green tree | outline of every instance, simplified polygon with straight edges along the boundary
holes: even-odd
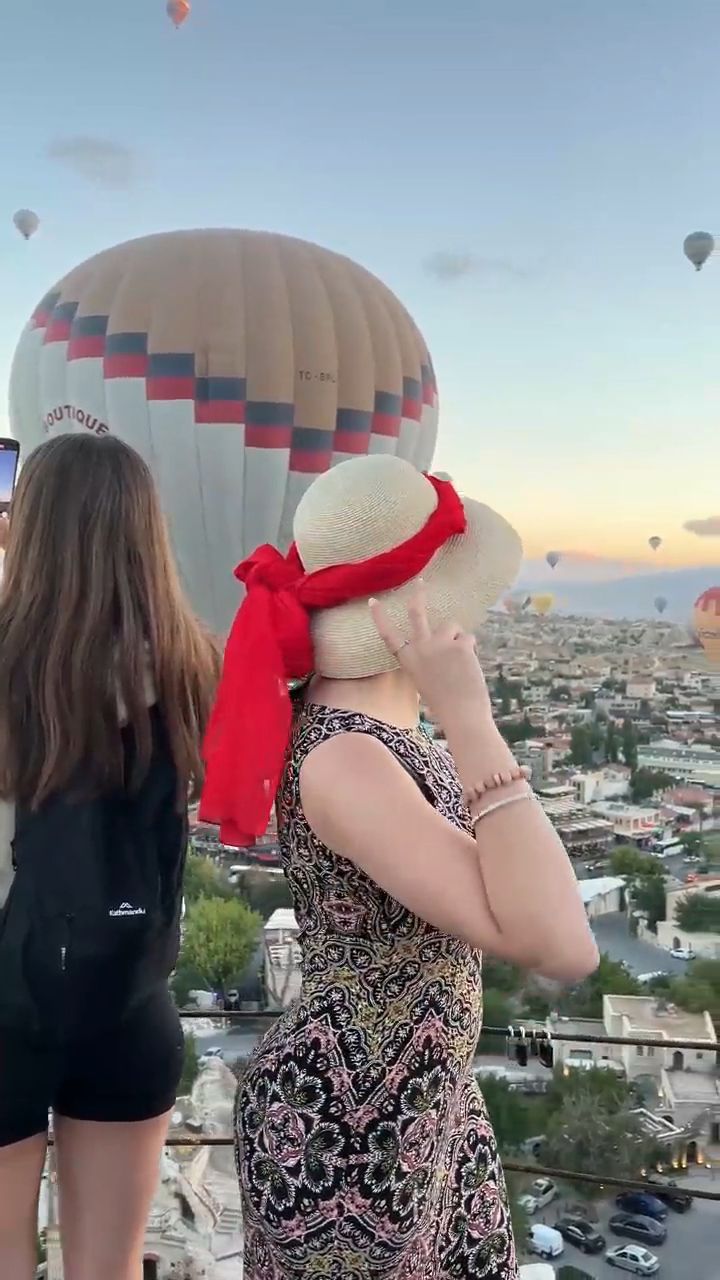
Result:
[[[199,970],[186,962],[182,953],[181,954],[177,968],[171,979],[171,988],[177,1007],[182,1009],[187,1007],[190,997],[190,993],[195,990],[210,990],[207,980]]]
[[[506,1042],[505,1029],[514,1021],[516,1006],[506,993],[485,987],[483,999],[483,1026],[503,1027],[503,1034],[499,1036],[486,1033],[483,1028],[477,1046],[477,1054],[482,1055],[501,1054],[505,1052]]]
[[[577,1018],[598,1019],[602,1017],[603,1007],[603,994],[607,992],[617,995],[633,995],[642,994],[642,987],[622,962],[612,959],[604,952],[600,958],[598,968],[585,980],[568,991],[561,1000],[562,1012]]]
[[[684,849],[686,854],[693,855],[702,855],[705,849],[705,839],[702,833],[689,831],[680,834],[678,838]]]
[[[674,784],[675,779],[664,771],[657,771],[641,768],[635,768],[631,780],[631,795],[634,802],[639,803],[649,799],[657,792],[665,790]]]
[[[720,959],[698,958],[690,964],[688,972],[682,976],[673,980],[670,989],[670,997],[676,1004],[690,1012],[701,1013],[707,1009],[716,1025],[720,1028]]]
[[[559,1109],[550,1116],[541,1153],[541,1162],[575,1173],[592,1173],[605,1170],[618,1177],[635,1178],[654,1152],[654,1145],[646,1136],[637,1117],[627,1104],[618,1107],[601,1099],[593,1086],[582,1088],[584,1073],[571,1071],[569,1079],[580,1075],[581,1082],[566,1094]],[[577,1193],[588,1199],[598,1199],[603,1193],[601,1188],[593,1184],[576,1183]]]
[[[195,1036],[191,1033],[186,1033],[184,1039],[183,1069],[178,1090],[179,1096],[185,1096],[190,1093],[199,1073],[199,1058]]]
[[[653,932],[657,932],[657,925],[659,921],[664,921],[666,917],[666,892],[663,878],[654,872],[650,875],[644,875],[635,881],[632,892],[633,905],[645,914],[648,926]]]
[[[637,767],[637,733],[633,722],[630,718],[626,718],[623,722],[622,729],[622,744],[623,756],[626,764],[634,771]]]
[[[485,1074],[480,1081],[480,1086],[500,1149],[505,1153],[516,1149],[534,1133],[534,1113],[522,1096],[511,1090],[506,1080]]]
[[[254,949],[262,923],[262,918],[239,899],[200,898],[188,911],[183,948],[183,960],[198,970],[213,989],[224,991],[233,979],[238,979],[246,967]]]
[[[183,889],[188,906],[202,898],[224,898],[228,899],[234,896],[232,889],[224,880],[212,860],[205,856],[189,852],[186,862]]]
[[[506,741],[510,745],[536,737],[541,733],[541,729],[533,725],[526,713],[521,721],[506,723],[500,722],[498,726],[502,735]]]
[[[678,926],[688,932],[720,933],[720,898],[698,893],[685,894],[677,903],[675,910],[675,920]]]
[[[483,985],[486,992],[490,989],[514,995],[522,989],[525,979],[523,971],[513,964],[487,956],[483,956]]]
[[[590,732],[586,725],[574,725],[571,734],[571,746],[570,751],[572,763],[576,766],[586,768],[591,766],[593,762],[593,750]]]
[[[276,909],[293,907],[292,898],[289,886],[284,876],[278,875],[270,875],[263,871],[249,870],[238,875],[237,892],[253,911],[257,911],[266,922]]]
[[[605,755],[607,760],[611,763],[617,763],[619,759],[619,755],[620,745],[616,727],[614,721],[609,719],[607,723],[605,742]]]
[[[662,869],[657,860],[639,850],[634,845],[620,845],[613,849],[610,858],[610,867],[614,875],[627,877],[632,879],[642,876],[657,876],[662,882],[663,874]]]

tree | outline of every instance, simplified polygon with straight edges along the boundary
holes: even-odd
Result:
[[[601,1019],[603,1010],[603,994],[607,992],[616,995],[633,995],[642,994],[642,987],[622,962],[613,960],[604,952],[600,957],[598,968],[589,977],[566,993],[561,1004],[562,1012],[577,1018]]]
[[[634,845],[618,845],[612,852],[610,858],[610,866],[614,875],[635,878],[642,876],[657,876],[662,883],[663,873],[657,860],[639,850]]]
[[[626,764],[634,771],[637,767],[637,734],[632,720],[627,718],[623,721],[622,732],[622,744],[623,756]]]
[[[499,1148],[504,1152],[516,1149],[534,1133],[534,1114],[527,1102],[516,1092],[512,1091],[507,1081],[490,1075],[484,1075],[479,1083],[488,1111]]]
[[[666,917],[666,895],[664,879],[655,872],[650,875],[643,875],[635,882],[632,892],[633,905],[646,916],[648,926],[653,932],[657,932],[657,925],[659,921],[664,921]]]
[[[506,741],[510,745],[538,736],[541,730],[532,724],[526,713],[520,722],[502,723],[501,721],[498,726],[502,735]]]
[[[195,1036],[191,1033],[186,1033],[184,1039],[183,1071],[178,1089],[179,1096],[185,1096],[190,1093],[199,1073],[199,1058]]]
[[[205,856],[189,852],[186,863],[183,887],[186,903],[190,905],[202,897],[207,898],[224,898],[228,899],[234,896],[232,889],[222,878],[220,873],[211,859]]]
[[[570,751],[572,763],[577,766],[586,768],[591,766],[593,762],[593,750],[591,738],[588,727],[584,725],[575,725],[571,733],[571,747]]]
[[[485,988],[483,999],[483,1020],[484,1026],[503,1027],[503,1036],[488,1034],[483,1030],[480,1036],[477,1047],[477,1053],[481,1055],[505,1053],[506,1044],[505,1029],[512,1023],[515,1016],[515,1006],[504,992],[495,991],[491,988]]]
[[[705,841],[702,833],[688,831],[679,834],[679,840],[687,855],[702,855],[705,848]]]
[[[675,1003],[689,1012],[700,1013],[707,1009],[716,1025],[720,1027],[720,960],[707,958],[699,958],[692,962],[687,973],[671,982],[670,996]]]
[[[249,870],[240,874],[237,885],[237,892],[250,908],[260,914],[264,921],[268,920],[275,910],[281,908],[292,908],[293,904],[289,885],[283,875],[269,875],[263,871]]]
[[[662,771],[657,771],[641,768],[634,768],[631,780],[631,795],[634,802],[639,803],[651,798],[657,792],[663,791],[674,784],[675,780],[672,776]]]
[[[224,991],[232,980],[241,976],[254,950],[262,923],[262,918],[239,899],[200,898],[188,911],[183,950],[183,959],[198,970],[213,989]]]
[[[550,1116],[541,1153],[541,1162],[575,1173],[593,1173],[604,1170],[611,1171],[614,1176],[630,1179],[635,1178],[654,1153],[655,1145],[645,1134],[627,1102],[617,1107],[614,1100],[601,1098],[593,1084],[588,1084],[589,1073],[571,1071],[569,1077],[574,1087],[567,1091],[558,1110]],[[577,1192],[588,1199],[599,1198],[604,1192],[595,1184],[577,1183]]]
[[[607,723],[605,742],[605,751],[606,759],[611,763],[617,763],[619,759],[619,749],[620,745],[616,727],[613,720],[609,719]]]
[[[207,980],[197,969],[186,962],[182,953],[177,968],[171,979],[171,988],[177,1007],[182,1009],[187,1007],[191,992],[195,990],[209,990]]]
[[[525,979],[523,972],[516,966],[510,963],[496,959],[490,956],[483,956],[483,984],[486,994],[489,989],[510,994],[514,994],[521,990]]]
[[[675,920],[680,928],[690,932],[720,933],[720,899],[707,895],[697,893],[685,894],[677,903],[675,910]]]

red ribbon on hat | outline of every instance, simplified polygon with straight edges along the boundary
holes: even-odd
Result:
[[[437,495],[437,506],[421,530],[397,547],[361,562],[331,566],[306,574],[294,543],[285,557],[274,547],[265,543],[235,569],[235,576],[246,585],[246,594],[236,616],[226,645],[222,675],[203,747],[206,773],[199,811],[200,820],[219,825],[221,842],[237,848],[249,844],[265,832],[287,753],[292,725],[292,708],[286,681],[309,676],[314,668],[311,622],[311,610],[337,607],[352,600],[395,589],[420,574],[440,547],[467,529],[463,503],[449,481],[427,476]]]

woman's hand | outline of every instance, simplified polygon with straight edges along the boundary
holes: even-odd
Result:
[[[492,716],[489,694],[476,652],[474,638],[455,624],[444,624],[432,631],[429,623],[423,582],[419,580],[408,606],[410,638],[403,638],[381,603],[373,598],[369,600],[370,612],[378,632],[392,655],[412,679],[421,697],[443,726],[460,712],[476,718],[480,712],[490,720]]]

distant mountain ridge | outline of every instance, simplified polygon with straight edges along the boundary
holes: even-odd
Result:
[[[657,596],[664,596],[668,603],[662,619],[683,623],[688,622],[696,599],[711,586],[720,586],[720,564],[647,574],[633,573],[606,580],[563,580],[549,571],[536,576],[533,565],[524,566],[512,592],[551,591],[555,597],[554,611],[562,613],[575,613],[618,620],[624,618],[659,618],[653,603]]]

